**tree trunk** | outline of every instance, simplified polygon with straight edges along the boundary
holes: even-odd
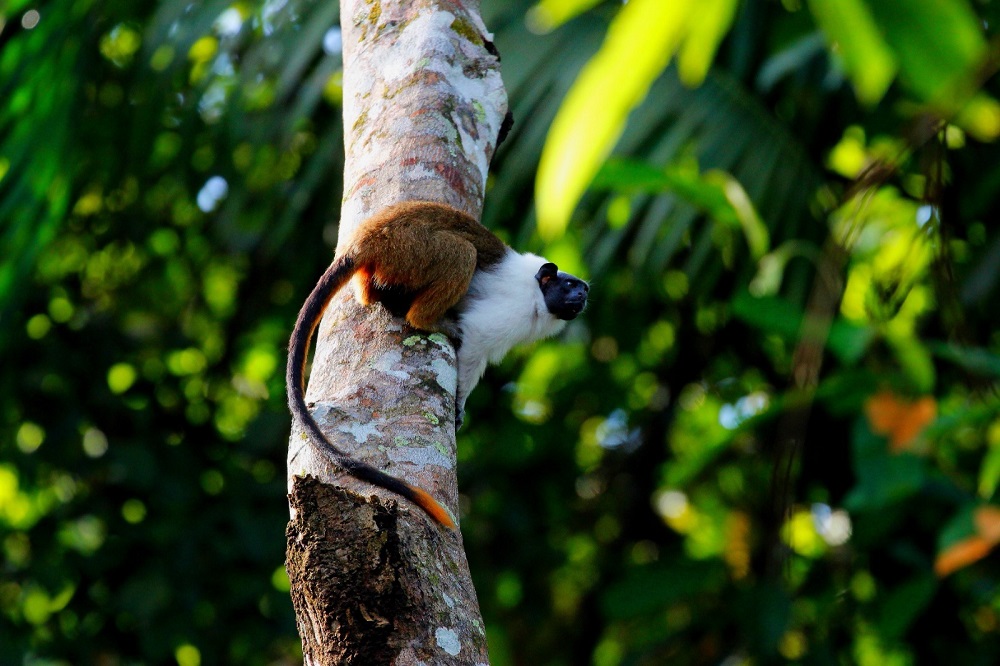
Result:
[[[288,466],[291,519],[287,531],[287,568],[306,664],[487,664],[485,634],[460,535],[431,522],[421,510],[398,497],[344,475],[319,454],[296,426],[289,443]],[[341,0],[344,53],[344,116],[346,159],[340,242],[360,221],[388,205],[410,199],[444,202],[479,217],[486,175],[507,105],[497,59],[486,50],[489,39],[475,2],[416,0]],[[455,353],[447,337],[415,331],[380,307],[362,308],[347,288],[334,298],[320,327],[307,395],[318,423],[337,447],[431,493],[459,518],[454,429]]]

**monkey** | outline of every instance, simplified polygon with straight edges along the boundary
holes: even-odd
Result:
[[[325,436],[306,406],[304,376],[310,342],[331,299],[353,277],[356,298],[364,307],[379,302],[397,316],[402,316],[416,329],[445,333],[457,349],[456,427],[462,426],[466,399],[490,363],[497,363],[516,345],[529,343],[557,334],[585,309],[590,285],[537,255],[516,252],[468,214],[441,203],[413,201],[392,205],[362,222],[318,281],[301,308],[290,338],[286,375],[286,388],[290,411],[306,431],[312,443],[348,474],[407,498],[445,528],[457,528],[448,511],[427,492],[357,460],[335,447]]]

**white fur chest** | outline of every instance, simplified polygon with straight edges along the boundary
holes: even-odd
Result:
[[[492,363],[498,363],[512,347],[544,338],[558,333],[567,324],[549,313],[535,275],[545,262],[543,258],[529,254],[521,254],[511,251],[493,270],[477,272],[461,307],[462,346],[481,346],[479,353]]]

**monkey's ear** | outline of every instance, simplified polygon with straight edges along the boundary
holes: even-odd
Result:
[[[558,268],[554,263],[549,262],[542,265],[535,277],[536,280],[543,286],[551,279],[557,276]]]

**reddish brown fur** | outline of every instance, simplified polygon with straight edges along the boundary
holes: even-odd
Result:
[[[350,240],[343,252],[355,261],[359,300],[366,305],[379,300],[378,288],[395,287],[414,296],[406,317],[409,323],[419,329],[432,330],[440,318],[460,300],[467,291],[475,270],[498,263],[507,251],[507,246],[492,233],[467,214],[443,204],[424,202],[407,202],[387,208],[366,221]]]

